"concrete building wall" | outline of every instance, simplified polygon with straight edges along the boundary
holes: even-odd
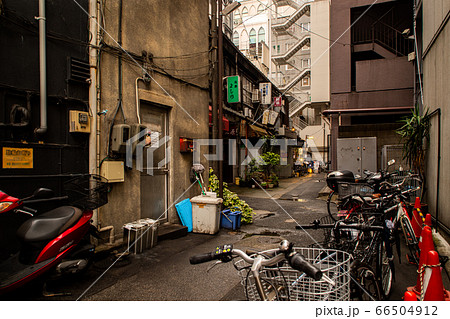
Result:
[[[450,229],[450,197],[446,196],[446,192],[450,187],[450,172],[447,168],[450,167],[450,147],[448,141],[450,138],[450,127],[445,124],[450,122],[450,92],[449,88],[450,78],[449,72],[450,68],[450,60],[448,51],[450,47],[450,26],[448,23],[448,16],[450,8],[450,1],[446,0],[436,0],[434,1],[423,1],[423,82],[424,104],[431,112],[440,108],[442,113],[441,124],[441,152],[439,188],[440,192],[439,201],[439,220]],[[426,174],[428,182],[426,202],[429,204],[430,211],[434,216],[436,213],[437,172],[438,156],[438,116],[436,115],[431,120],[431,136],[427,159],[427,167]]]
[[[208,84],[209,61],[208,57],[209,43],[208,0],[191,1],[188,6],[183,0],[167,1],[163,0],[123,1],[122,22],[122,45],[128,52],[132,52],[131,57],[122,51],[123,71],[122,81],[123,89],[123,104],[124,120],[120,110],[114,120],[113,114],[118,102],[119,92],[118,51],[106,50],[102,52],[100,68],[101,76],[101,108],[110,110],[101,122],[101,142],[100,159],[108,157],[107,148],[110,122],[131,124],[138,123],[136,108],[136,79],[143,76],[145,67],[152,78],[149,84],[138,81],[140,103],[152,107],[158,106],[168,111],[169,120],[168,129],[170,154],[168,186],[168,222],[180,223],[174,205],[183,199],[198,195],[201,191],[196,187],[192,187],[187,193],[183,194],[192,184],[189,179],[189,171],[193,163],[192,155],[179,153],[179,137],[198,138],[208,138],[208,105],[209,101]],[[133,169],[125,171],[125,182],[115,183],[109,196],[109,203],[99,211],[99,220],[100,226],[114,225],[116,236],[121,236],[122,224],[141,218],[141,198],[147,194],[141,193],[142,174],[137,170],[133,160]],[[108,11],[104,9],[106,30],[115,40],[105,34],[104,41],[111,46],[118,47],[119,27],[119,1],[106,1]],[[146,62],[141,57],[144,50],[154,58]],[[209,163],[203,162],[207,169]],[[161,184],[155,187],[165,187]]]
[[[397,12],[406,22],[410,17],[403,10],[408,5],[404,2],[399,2],[384,0],[375,2],[368,0],[341,0],[331,2],[330,13],[330,39],[334,40],[330,50],[330,70],[331,110],[342,109],[353,109],[383,107],[397,107],[412,106],[414,90],[413,75],[414,65],[405,61],[407,57],[385,59],[378,61],[371,58],[354,57],[356,62],[354,69],[354,85],[352,89],[352,45],[351,29],[352,21],[352,8],[360,7],[361,14],[365,14],[366,9],[372,10],[378,16],[384,15],[384,10],[389,11],[389,3],[393,5]],[[350,125],[350,117],[340,117],[336,114],[331,114],[331,145],[332,167],[336,167],[336,140],[340,135],[339,125]],[[384,77],[382,71],[379,67],[384,68]],[[358,137],[355,135],[347,137]]]
[[[328,1],[316,1],[311,4],[311,84],[311,102],[330,102],[330,60],[329,51],[330,41],[328,40],[330,36],[329,13],[330,6]]]
[[[407,60],[407,57],[399,57],[391,59],[383,59],[360,61],[356,62],[356,92],[367,91],[379,91],[397,89],[409,89],[413,87],[414,83],[414,70],[412,66],[412,63]],[[372,76],[367,77],[367,73]],[[410,104],[410,98],[407,103]]]

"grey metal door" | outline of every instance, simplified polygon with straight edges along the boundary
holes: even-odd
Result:
[[[365,137],[361,138],[345,138],[337,139],[337,166],[338,170],[349,170],[354,173],[362,176],[364,170],[377,171],[377,155],[376,137]]]
[[[374,172],[378,171],[377,170],[377,146],[376,137],[365,137],[361,138],[361,172],[364,172],[364,170],[368,170]]]
[[[337,139],[337,170],[349,170],[356,174],[361,174],[360,156],[361,158],[360,148],[361,142],[359,138],[344,138],[340,139]]]
[[[169,164],[165,162],[169,155],[167,151],[170,141],[163,143],[164,138],[168,135],[168,114],[166,109],[160,108],[148,103],[141,103],[141,113],[142,123],[146,126],[151,137],[151,145],[154,148],[148,148],[144,151],[143,166],[143,171],[141,174],[141,218],[149,218],[163,220],[167,220]],[[149,156],[151,156],[150,166],[147,165]]]

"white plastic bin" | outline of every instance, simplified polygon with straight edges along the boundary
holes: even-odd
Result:
[[[193,232],[198,233],[216,234],[219,230],[220,224],[220,207],[223,200],[220,198],[215,198],[208,196],[201,195],[194,197],[190,200],[192,204],[192,212]]]

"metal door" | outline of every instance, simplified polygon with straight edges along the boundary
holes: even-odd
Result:
[[[378,171],[377,170],[377,146],[376,137],[362,137],[361,140],[361,172],[364,172],[364,170],[368,170],[374,172]]]
[[[151,142],[153,147],[158,147],[154,150],[147,147],[144,151],[143,166],[143,170],[141,174],[141,218],[149,218],[163,220],[167,220],[168,196],[169,163],[165,163],[165,159],[170,158],[167,149],[169,146],[170,140],[165,143],[163,141],[166,136],[169,136],[168,131],[168,113],[166,109],[157,107],[152,104],[141,101],[141,114],[142,122],[147,128],[151,136]],[[152,165],[148,167],[148,156],[152,157]]]
[[[340,139],[337,139],[337,170],[349,170],[356,174],[361,174],[361,168],[360,159],[361,155],[360,148],[361,142],[359,138],[344,138]]]
[[[362,138],[347,138],[337,139],[337,170],[349,170],[354,173],[362,176],[364,170],[377,171],[377,159],[376,154],[377,150],[376,143],[376,137],[366,137]]]

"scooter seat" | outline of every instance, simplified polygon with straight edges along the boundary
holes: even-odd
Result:
[[[62,206],[30,219],[20,226],[17,232],[18,239],[25,243],[47,241],[55,238],[77,222],[82,215],[82,211],[76,207],[68,206]]]

